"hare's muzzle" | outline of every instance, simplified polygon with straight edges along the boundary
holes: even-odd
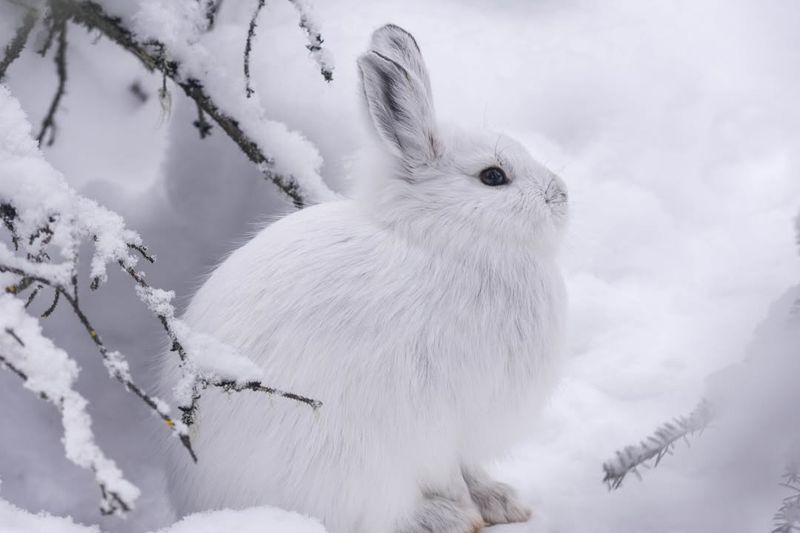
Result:
[[[568,196],[566,186],[562,180],[557,176],[553,175],[550,180],[544,192],[545,200],[547,204],[566,204],[568,200]]]

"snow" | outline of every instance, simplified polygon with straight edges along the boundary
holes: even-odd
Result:
[[[0,499],[0,523],[3,533],[101,533],[97,526],[87,526],[76,524],[71,518],[56,517],[46,514],[33,514],[25,511],[7,502]]]
[[[118,351],[114,350],[107,353],[106,357],[103,362],[111,376],[115,378],[119,377],[121,379],[125,381],[131,381],[132,379],[129,365],[122,354]],[[163,411],[163,408],[159,411],[166,413],[170,410]]]
[[[264,372],[249,359],[239,354],[236,350],[212,336],[189,328],[182,320],[175,318],[175,309],[172,302],[175,296],[175,292],[151,287],[135,286],[136,294],[154,314],[163,319],[187,353],[187,361],[182,362],[181,369],[183,375],[174,389],[174,396],[179,406],[187,406],[191,404],[194,389],[199,382],[214,382],[220,380],[230,380],[240,384],[257,381],[264,379]]]
[[[192,361],[196,366],[201,375],[210,380],[217,378],[228,379],[243,383],[260,380],[264,377],[262,370],[249,359],[237,353],[234,349],[210,335],[197,331],[193,331],[181,321],[175,321],[175,327],[179,337],[184,339],[187,352],[192,354]]]
[[[530,524],[491,528],[499,533],[744,532],[771,530],[771,517],[789,491],[779,486],[796,415],[781,410],[748,432],[721,420],[637,479],[629,477],[618,491],[606,491],[601,465],[626,445],[638,443],[664,422],[689,411],[723,381],[705,378],[742,360],[798,343],[775,329],[798,294],[787,293],[800,274],[794,225],[800,205],[800,112],[795,105],[800,83],[796,33],[800,9],[792,0],[675,2],[502,2],[342,1],[315,1],[315,18],[337,63],[334,81],[326,85],[308,54],[295,9],[286,2],[269,2],[261,15],[252,60],[255,95],[241,106],[244,32],[256,3],[225,3],[214,32],[197,38],[194,19],[176,20],[180,2],[155,2],[147,30],[164,39],[180,23],[176,52],[199,58],[185,68],[213,74],[209,90],[229,104],[228,112],[248,117],[242,127],[268,146],[277,163],[313,185],[319,174],[338,189],[348,184],[348,166],[369,132],[360,122],[354,62],[373,28],[390,20],[413,31],[427,59],[439,116],[475,127],[489,126],[517,137],[568,183],[574,218],[563,255],[571,299],[568,356],[562,384],[542,416],[530,415],[531,437],[494,469],[498,476],[517,487],[535,512]],[[108,45],[73,32],[72,71],[58,138],[46,156],[83,193],[120,212],[160,256],[149,277],[174,290],[178,311],[202,278],[262,220],[287,210],[218,129],[201,142],[191,124],[195,110],[173,86],[173,112],[165,118],[155,98],[136,108],[125,88],[135,78],[154,94],[161,80],[146,76],[140,66]],[[4,477],[3,497],[34,511],[43,508],[98,524],[95,489],[43,450],[54,430],[34,397],[21,399],[11,375],[0,386],[0,416],[17,430],[0,436],[0,477]],[[95,405],[97,435],[108,435],[109,450],[125,458],[144,501],[126,522],[104,522],[103,530],[142,533],[174,522],[165,502],[160,463],[141,434],[154,420],[121,421],[116,413],[131,402],[98,379],[85,380],[87,398],[104,398]],[[111,285],[94,305],[106,339],[129,355],[133,372],[146,369],[160,349],[158,325]],[[28,54],[9,71],[8,83],[36,124],[49,99],[51,61]],[[791,375],[776,354],[755,381],[783,392]],[[71,322],[49,324],[51,335],[77,357],[88,350],[71,336]],[[27,147],[0,118],[0,145]],[[781,397],[752,393],[747,403],[769,410]],[[131,16],[145,8],[116,0],[121,13]],[[8,166],[0,163],[0,188],[7,186]],[[767,314],[770,328],[756,330]]]
[[[195,514],[187,517],[167,528],[161,529],[153,533],[219,533],[225,531],[234,531],[238,533],[262,533],[266,532],[285,533],[325,533],[325,529],[315,520],[290,512],[268,507],[260,507],[235,511],[227,510]],[[86,526],[77,524],[68,518],[55,517],[45,514],[35,515],[20,509],[0,499],[0,530],[4,533],[103,533],[95,526]]]
[[[268,507],[261,507],[236,511],[226,510],[192,515],[157,533],[216,533],[222,531],[235,531],[241,533],[261,533],[265,531],[287,533],[324,533],[325,529],[315,520],[290,512]]]

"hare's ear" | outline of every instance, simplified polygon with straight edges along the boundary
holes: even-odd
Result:
[[[369,49],[375,51],[399,64],[409,72],[415,74],[424,86],[428,99],[432,101],[429,76],[419,47],[413,35],[402,28],[393,24],[388,24],[373,32]]]
[[[361,56],[358,60],[362,86],[368,112],[378,134],[391,153],[409,163],[422,163],[435,157],[437,152],[437,139],[432,102],[424,84],[417,75],[410,71],[398,62],[378,51],[373,50]]]

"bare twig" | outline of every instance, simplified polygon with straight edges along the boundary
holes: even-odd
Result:
[[[197,108],[197,119],[192,123],[198,130],[201,139],[203,139],[211,134],[212,127],[211,123],[208,122],[202,109],[198,103]]]
[[[100,509],[102,515],[108,515],[115,514],[118,510],[122,512],[128,512],[131,510],[129,506],[118,493],[109,490],[103,482],[98,483],[101,494],[101,500],[106,503]],[[94,473],[97,470],[92,469]]]
[[[4,367],[8,369],[13,373],[19,377],[24,381],[27,381],[28,378],[26,374],[17,368],[12,364],[8,358],[0,354],[0,367]],[[44,399],[48,399],[45,394],[43,396]],[[6,330],[7,332],[10,330]]]
[[[250,98],[254,92],[251,86],[250,65],[250,56],[252,49],[252,42],[255,36],[255,30],[257,26],[257,19],[265,4],[265,0],[257,0],[258,2],[250,21],[246,40],[246,44],[244,54],[244,73],[246,85],[246,97]]]
[[[17,30],[12,40],[5,48],[2,61],[0,61],[0,81],[4,78],[8,68],[20,55],[38,18],[38,13],[35,9],[29,8],[26,13],[21,24]]]
[[[17,342],[20,346],[25,346],[25,344],[12,328],[5,328],[5,333],[12,337],[16,343]]]
[[[44,58],[51,47],[57,31],[56,14],[50,5],[48,3],[42,25],[46,31],[45,37],[36,53]]]
[[[51,304],[41,315],[42,318],[48,318],[54,311],[58,304],[61,292],[59,290],[55,290],[53,300]]]
[[[65,91],[67,76],[66,59],[67,39],[66,35],[67,29],[67,18],[61,15],[54,15],[55,18],[53,22],[55,34],[58,42],[54,59],[58,80],[58,85],[50,106],[43,120],[37,139],[40,145],[49,131],[49,137],[46,144],[50,146],[54,143],[56,130],[55,115]]]
[[[310,406],[314,411],[323,405],[321,401],[309,398],[304,396],[274,388],[265,386],[256,381],[252,381],[244,383],[240,383],[230,380],[216,380],[207,383],[208,385],[221,388],[227,392],[239,392],[247,390],[259,392],[264,392],[273,395],[300,402]]]
[[[207,22],[206,32],[212,30],[215,24],[217,16],[221,8],[223,0],[205,0],[205,11]]]
[[[30,294],[27,299],[24,305],[25,308],[28,308],[32,303],[39,292],[43,287],[41,284],[37,284],[35,288]]]

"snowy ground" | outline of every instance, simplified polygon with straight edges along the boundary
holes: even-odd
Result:
[[[564,380],[543,416],[531,415],[531,438],[497,468],[499,476],[517,486],[536,511],[531,523],[492,529],[500,533],[767,532],[783,492],[778,486],[780,463],[737,477],[712,430],[639,480],[629,479],[620,491],[609,493],[601,482],[601,465],[615,450],[650,433],[662,420],[688,412],[704,393],[706,376],[743,358],[756,329],[774,300],[800,280],[792,223],[800,205],[800,59],[797,53],[800,6],[795,1],[635,1],[385,1],[364,3],[317,1],[317,11],[336,64],[334,83],[325,85],[308,59],[291,8],[272,1],[262,15],[254,58],[255,87],[270,115],[307,134],[324,156],[323,174],[335,188],[346,188],[348,167],[364,137],[357,111],[355,59],[375,27],[391,20],[414,32],[428,61],[438,114],[463,124],[491,128],[516,136],[568,183],[574,217],[563,257],[571,299],[569,348]],[[187,299],[203,275],[259,222],[284,208],[274,192],[219,132],[200,142],[192,125],[194,109],[174,90],[171,113],[163,113],[154,95],[160,81],[144,74],[131,59],[76,29],[70,54],[71,74],[56,143],[45,155],[81,192],[122,213],[160,256],[151,278]],[[82,364],[83,395],[104,400],[92,405],[99,441],[144,492],[139,508],[126,522],[98,518],[91,477],[61,459],[56,415],[20,388],[14,378],[0,374],[0,497],[24,509],[70,515],[108,531],[144,532],[168,525],[173,520],[165,504],[159,462],[147,448],[148,434],[161,428],[143,412],[122,416],[118,409],[133,402],[104,379],[82,339],[68,337],[72,318],[63,311],[47,327]],[[93,305],[108,340],[130,354],[135,371],[145,376],[162,341],[147,313],[134,314],[135,297],[111,286],[93,296]],[[45,110],[54,81],[50,61],[28,54],[10,70],[9,85],[36,125]],[[228,2],[224,14],[231,40],[239,39],[253,6]],[[1,504],[0,528],[26,530],[17,513]],[[126,89],[137,78],[153,97],[140,105]],[[6,42],[11,28],[0,20],[0,42]]]

